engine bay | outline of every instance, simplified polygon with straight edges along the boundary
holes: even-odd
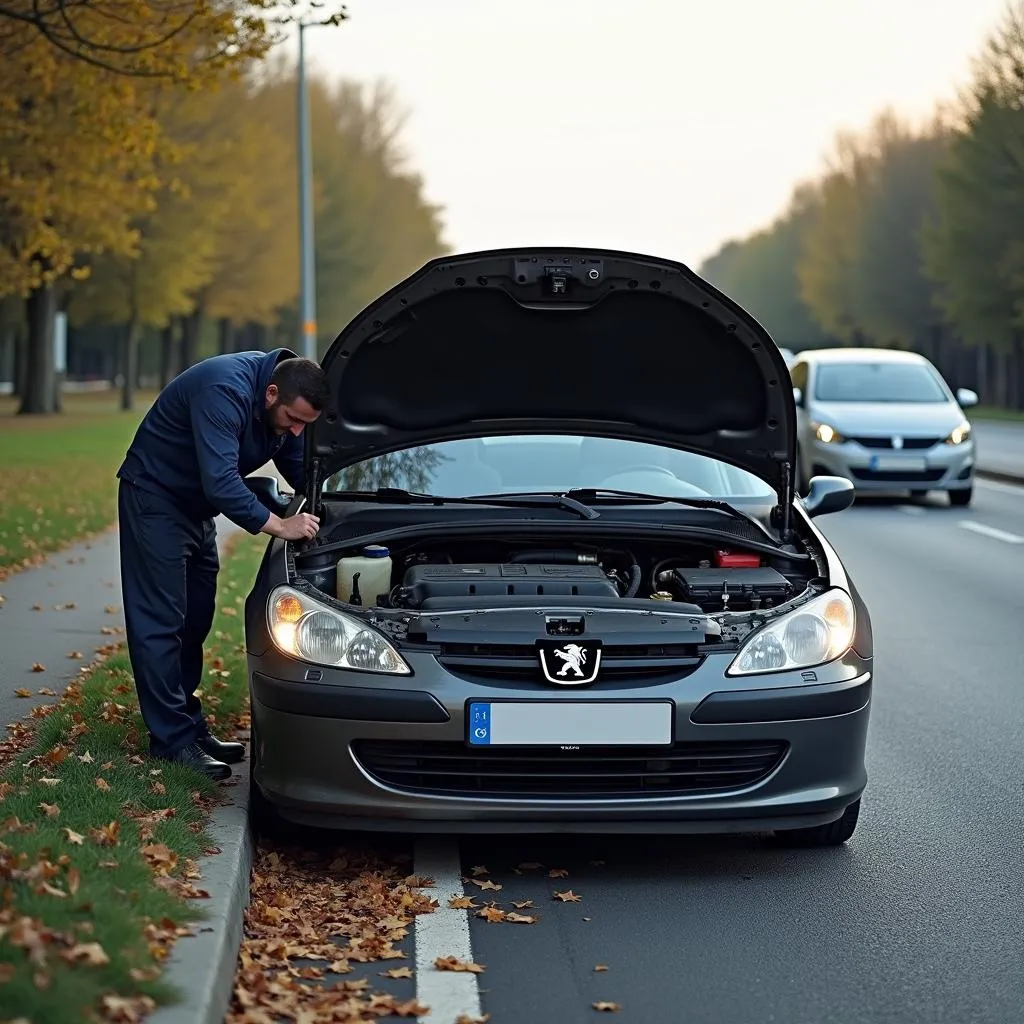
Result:
[[[767,611],[800,595],[819,571],[815,561],[801,554],[776,556],[671,537],[629,538],[592,536],[594,528],[586,528],[587,541],[558,539],[538,543],[536,539],[426,536],[318,554],[314,549],[296,560],[298,574],[320,590],[352,605],[420,611],[572,604],[608,608],[626,600],[629,604],[664,602],[679,611],[708,614],[728,612]]]

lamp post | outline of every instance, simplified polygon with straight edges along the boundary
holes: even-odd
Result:
[[[317,356],[317,342],[315,274],[314,225],[312,201],[312,162],[309,117],[309,101],[306,80],[304,42],[305,23],[299,21],[299,48],[297,77],[298,99],[298,151],[300,238],[300,299],[299,318],[300,348],[302,356],[315,360]]]

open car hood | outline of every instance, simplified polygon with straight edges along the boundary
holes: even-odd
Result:
[[[433,260],[361,311],[333,342],[322,363],[332,388],[332,403],[306,433],[307,478],[315,489],[325,477],[359,461],[405,447],[476,436],[523,433],[593,434],[645,441],[708,455],[747,469],[775,488],[784,507],[791,501],[796,429],[792,389],[785,361],[767,332],[752,316],[681,263],[617,251],[530,248],[470,253]]]

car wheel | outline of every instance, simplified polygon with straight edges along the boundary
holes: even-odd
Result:
[[[952,490],[948,492],[951,507],[967,507],[971,502],[973,494],[973,487],[960,490]]]
[[[805,847],[825,847],[842,845],[852,837],[858,821],[861,801],[859,799],[847,807],[842,816],[835,821],[823,825],[800,829],[782,830],[776,832],[776,837],[786,845]]]

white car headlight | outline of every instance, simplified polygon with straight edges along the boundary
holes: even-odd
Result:
[[[830,589],[797,609],[776,619],[749,637],[734,658],[726,672],[728,676],[748,675],[810,668],[835,660],[847,652],[853,643],[856,621],[853,600],[844,590]]]
[[[268,623],[275,645],[284,653],[315,664],[365,672],[406,675],[412,674],[410,668],[386,638],[356,617],[342,613],[287,586],[280,586],[271,593],[268,604]]]
[[[830,425],[826,423],[813,423],[812,425],[816,439],[824,443],[844,443],[846,439],[843,435]]]
[[[966,420],[955,428],[945,440],[945,444],[956,445],[964,443],[971,437],[971,426]]]

